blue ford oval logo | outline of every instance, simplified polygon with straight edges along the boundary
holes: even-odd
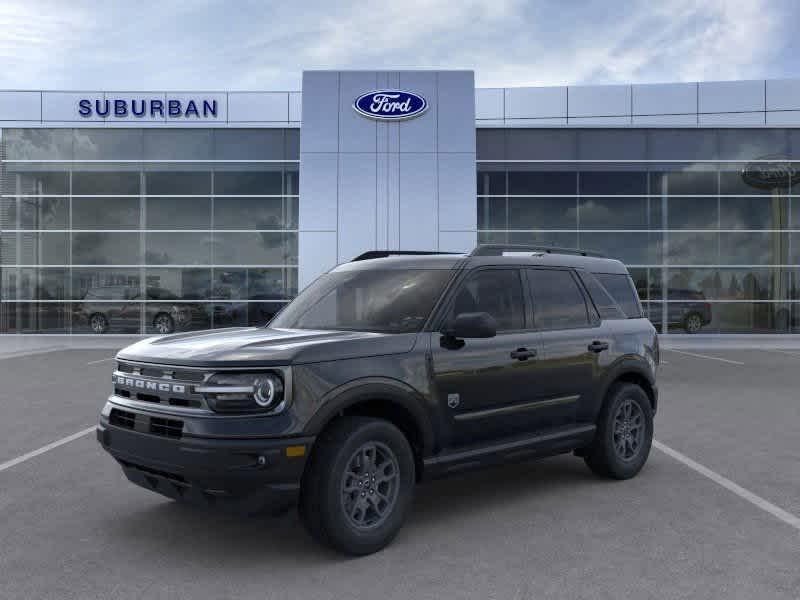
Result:
[[[424,97],[410,92],[399,90],[379,90],[369,92],[358,97],[354,102],[353,106],[354,110],[363,116],[374,119],[385,120],[393,120],[408,119],[419,116],[427,110],[428,104]]]

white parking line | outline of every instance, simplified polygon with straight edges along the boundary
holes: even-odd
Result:
[[[728,359],[712,356],[684,351],[681,351],[673,349],[664,349],[664,350],[690,356],[714,360],[731,364],[740,365],[740,366],[745,365],[745,363]]]
[[[49,444],[38,449],[8,461],[0,464],[0,472],[4,471],[21,463],[82,437],[90,433],[95,431],[95,425],[86,429],[56,441]]]
[[[789,525],[800,531],[800,518],[777,506],[719,474],[693,460],[679,452],[654,439],[653,446],[662,452],[700,474],[711,480],[749,502],[755,506],[779,519]]]
[[[115,360],[116,357],[108,357],[110,358],[106,358],[88,362],[87,365],[92,365],[101,363],[109,361]]]

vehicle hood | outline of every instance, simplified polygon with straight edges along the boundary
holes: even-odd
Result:
[[[278,365],[301,364],[408,352],[413,348],[417,334],[387,334],[363,332],[280,329],[249,327],[183,333],[145,339],[123,349],[117,355],[120,359],[173,365],[231,367],[261,365]]]

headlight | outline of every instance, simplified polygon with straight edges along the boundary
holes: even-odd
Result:
[[[280,374],[272,372],[263,373],[247,373],[235,374],[220,373],[213,375],[204,385],[195,387],[195,392],[202,393],[211,409],[218,412],[280,412],[285,406],[284,384]]]

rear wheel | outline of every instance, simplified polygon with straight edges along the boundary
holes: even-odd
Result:
[[[644,465],[648,457],[652,442],[653,430],[652,409],[647,394],[640,386],[629,383],[617,383],[609,391],[597,425],[597,434],[591,447],[587,449],[584,460],[591,470],[599,475],[619,479],[627,479],[636,475]]]
[[[158,313],[153,321],[153,326],[157,333],[162,334],[168,334],[174,331],[175,327],[173,318],[168,313]]]
[[[343,417],[334,422],[319,438],[303,481],[300,502],[300,514],[307,528],[316,540],[348,554],[363,555],[378,551],[393,539],[404,522],[411,504],[415,479],[415,464],[411,448],[403,433],[388,421],[364,417]]]
[[[95,313],[89,317],[89,325],[92,332],[98,334],[102,334],[107,332],[109,328],[109,324],[107,319],[104,315],[99,313]]]
[[[703,325],[703,321],[701,316],[696,313],[692,313],[685,318],[684,323],[684,329],[687,333],[692,334],[699,332]]]

